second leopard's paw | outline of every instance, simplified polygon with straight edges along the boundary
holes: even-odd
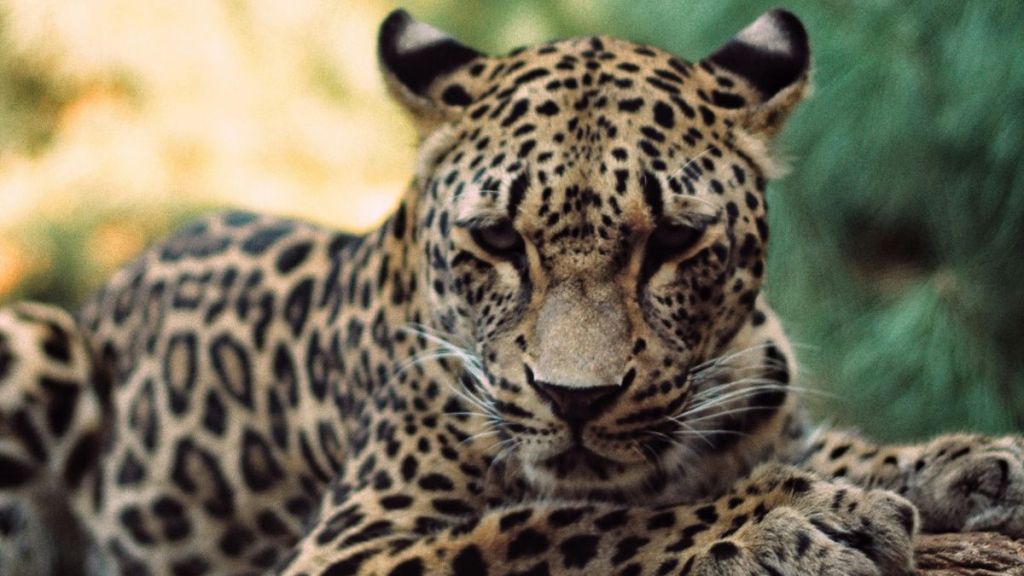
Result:
[[[1010,436],[998,438],[967,434],[944,435],[927,444],[908,472],[906,495],[918,506],[924,530],[933,532],[994,531],[1018,538],[1024,537],[1024,438]]]

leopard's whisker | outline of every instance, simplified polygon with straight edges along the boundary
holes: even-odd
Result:
[[[771,409],[775,407],[763,405],[754,405],[752,406],[745,406],[705,415],[695,418],[687,418],[685,422],[692,426],[699,423],[729,416],[736,414],[740,414],[755,411]],[[678,421],[677,419],[672,421]]]
[[[690,369],[691,373],[698,371],[705,367],[730,361],[740,356],[765,349],[772,345],[770,342],[763,342],[751,346],[739,349],[728,354],[708,359],[701,363],[694,366]]]
[[[472,435],[468,436],[460,441],[461,444],[468,444],[477,439],[500,434],[500,430],[494,429],[489,429],[481,432],[476,433]]]
[[[732,390],[720,395],[711,397],[706,399],[700,398],[693,404],[684,408],[677,416],[697,413],[709,410],[717,407],[725,403],[740,399],[766,391],[789,391],[794,389],[786,384],[772,383],[765,383],[746,386]]]

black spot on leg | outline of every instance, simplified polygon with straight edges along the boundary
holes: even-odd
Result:
[[[615,545],[615,551],[611,561],[615,565],[619,565],[628,561],[634,558],[642,547],[649,543],[651,539],[633,536],[622,539]]]
[[[458,552],[453,559],[452,566],[453,572],[455,576],[486,576],[489,572],[480,549],[475,545],[469,545]]]
[[[563,556],[563,565],[566,569],[575,568],[583,568],[592,560],[597,556],[597,548],[600,541],[600,535],[583,534],[570,537],[559,544],[559,550]]]
[[[554,528],[559,528],[575,524],[583,517],[585,510],[581,508],[568,508],[556,510],[548,516],[548,524]]]
[[[707,524],[712,524],[718,521],[719,516],[714,505],[706,505],[696,510],[695,513],[698,519]]]
[[[550,542],[546,536],[536,530],[527,528],[521,531],[509,544],[507,550],[507,559],[510,561],[537,556],[548,550],[550,546]]]
[[[503,515],[499,520],[499,530],[504,533],[515,527],[525,523],[532,515],[532,510],[526,509],[518,511],[512,512]]]
[[[615,510],[595,519],[594,523],[597,528],[602,531],[610,531],[625,525],[629,519],[629,512],[625,509],[621,509],[619,510]]]
[[[672,527],[676,521],[675,514],[671,511],[667,511],[656,514],[647,520],[647,529],[652,531]]]

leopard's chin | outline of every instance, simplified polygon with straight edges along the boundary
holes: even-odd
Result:
[[[605,481],[609,479],[611,475],[616,473],[620,474],[626,472],[626,463],[603,456],[584,446],[578,445],[569,448],[542,461],[540,465],[560,478],[570,477],[574,475],[592,476]]]
[[[639,462],[620,460],[599,453],[589,448],[578,445],[535,460],[523,462],[523,471],[527,482],[540,494],[551,497],[592,501],[604,501],[618,503],[637,501],[655,492],[656,479],[662,475],[657,468],[643,461]]]

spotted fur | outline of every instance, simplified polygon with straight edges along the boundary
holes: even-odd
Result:
[[[358,238],[302,223],[238,212],[206,218],[156,246],[115,276],[74,318],[46,306],[21,304],[0,311],[0,573],[42,573],[70,566],[130,575],[286,574],[901,574],[911,570],[910,541],[919,523],[932,530],[993,529],[1024,535],[1021,439],[947,435],[925,445],[888,447],[840,432],[809,433],[797,404],[793,353],[761,290],[767,235],[765,187],[777,170],[770,143],[808,88],[810,61],[806,32],[792,13],[770,11],[696,65],[654,48],[605,37],[568,39],[489,58],[397,10],[382,24],[378,55],[390,91],[412,114],[422,138],[416,176],[393,216],[375,232]],[[49,550],[38,541],[74,531],[69,507],[90,544]]]

